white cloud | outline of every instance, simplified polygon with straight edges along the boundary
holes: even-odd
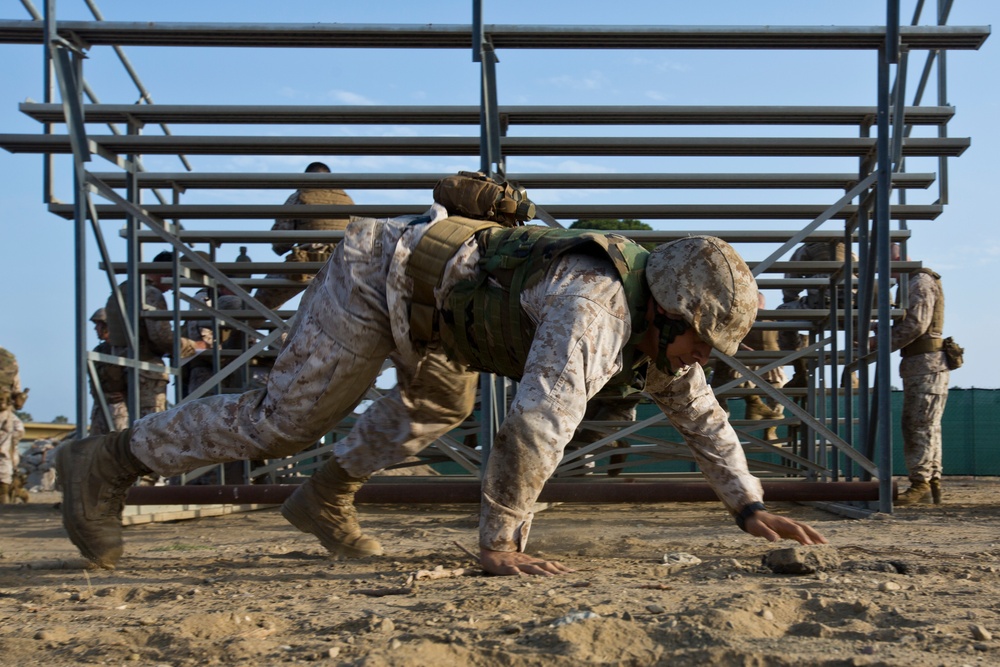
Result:
[[[332,90],[327,92],[326,96],[339,103],[357,105],[373,105],[378,103],[361,94],[344,90]]]
[[[599,71],[592,71],[588,73],[575,76],[568,75],[543,79],[543,83],[556,87],[575,90],[599,90],[605,88],[610,82],[603,72]]]

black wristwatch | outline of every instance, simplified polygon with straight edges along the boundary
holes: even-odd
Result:
[[[737,525],[742,531],[746,532],[745,524],[747,519],[760,511],[766,511],[765,505],[761,502],[755,502],[745,505],[735,516],[735,520]]]

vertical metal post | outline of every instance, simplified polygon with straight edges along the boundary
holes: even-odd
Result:
[[[948,106],[947,85],[947,50],[938,50],[937,55],[937,80],[938,106]],[[949,203],[948,164],[947,157],[942,156],[938,158],[939,166],[939,195],[938,204],[945,205]],[[952,4],[951,0],[938,0],[938,25],[945,25]],[[945,139],[948,135],[946,124],[939,124],[938,129],[938,136]]]
[[[123,315],[129,322],[128,330],[131,334],[128,349],[129,359],[139,360],[139,333],[141,304],[144,300],[143,278],[139,274],[137,265],[141,258],[141,251],[138,239],[138,229],[139,221],[132,214],[126,214],[126,276],[125,309]],[[130,423],[138,419],[140,415],[139,368],[130,365],[127,369],[127,401]],[[130,203],[141,204],[141,193],[138,181],[137,155],[128,155],[126,198]],[[139,129],[136,120],[129,120],[128,136],[138,135]]]
[[[45,36],[43,43],[43,63],[44,67],[43,78],[43,99],[46,104],[52,104],[54,100],[54,70],[52,47],[52,39],[57,34],[56,27],[56,15],[55,8],[56,0],[46,0],[44,20]],[[48,204],[53,201],[53,174],[54,154],[48,153],[43,156],[43,203]],[[54,123],[44,123],[43,128],[43,134],[50,135],[55,133]]]
[[[81,155],[74,151],[74,216],[75,276],[75,321],[76,369],[76,397],[75,416],[79,437],[85,434],[88,421],[88,399],[87,382],[89,375],[89,369],[87,361],[87,340],[88,318],[86,302],[86,247],[87,239],[86,226],[87,204],[86,176],[84,160],[89,159],[89,155]],[[82,57],[73,57],[75,83],[82,81]],[[82,108],[82,90],[78,84],[70,93],[77,96]]]
[[[887,513],[892,512],[892,441],[890,397],[890,292],[890,255],[889,232],[891,171],[889,100],[889,44],[885,49],[880,49],[878,66],[877,157],[878,161],[877,170],[876,213],[875,217],[876,255],[878,274],[878,316],[876,381],[877,423],[876,440],[878,444],[879,484],[880,490],[879,511]],[[887,28],[887,41],[893,31]],[[897,4],[890,0],[889,5]]]

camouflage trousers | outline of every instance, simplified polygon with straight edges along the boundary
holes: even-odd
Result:
[[[407,226],[390,221],[365,221],[349,226],[345,238],[305,292],[288,337],[268,377],[266,387],[237,395],[210,396],[180,405],[175,409],[143,418],[134,424],[131,447],[136,456],[161,476],[176,475],[210,463],[278,458],[294,454],[320,439],[353,410],[368,393],[388,356],[396,363],[398,385],[368,408],[359,418],[351,432],[335,446],[337,458],[350,474],[361,477],[410,457],[463,421],[473,408],[478,374],[465,371],[441,353],[431,351],[416,360],[398,355],[389,313],[387,278],[396,244]]]
[[[25,431],[23,423],[15,414],[13,409],[0,411],[0,484],[12,484],[14,472],[18,464],[19,458],[17,447],[24,435]]]
[[[90,425],[88,431],[88,435],[102,435],[114,431],[120,431],[128,428],[129,420],[127,405],[126,401],[121,401],[107,404],[112,418],[112,423],[110,429],[99,403],[95,401],[91,412]]]
[[[140,371],[139,384],[139,393],[140,417],[166,410],[167,401],[166,396],[168,381],[158,374],[147,375]]]
[[[941,421],[947,400],[950,371],[945,371],[903,377],[903,401],[901,425],[902,429],[904,457],[909,479],[913,482],[925,482],[942,477],[942,448]]]
[[[289,286],[259,287],[252,296],[263,305],[272,310],[278,309],[286,303],[305,290],[311,281],[302,281],[300,285]],[[268,279],[285,279],[289,276],[282,274],[269,274],[265,276]]]

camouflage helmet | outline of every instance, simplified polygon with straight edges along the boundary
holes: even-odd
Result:
[[[106,311],[103,307],[97,309],[90,318],[90,321],[96,323],[100,322],[105,324],[107,321]]]
[[[661,245],[651,252],[646,267],[646,278],[656,302],[672,317],[682,319],[694,328],[701,339],[724,354],[733,355],[757,318],[758,290],[756,282],[748,266],[731,245],[719,238],[707,236],[692,236]]]

